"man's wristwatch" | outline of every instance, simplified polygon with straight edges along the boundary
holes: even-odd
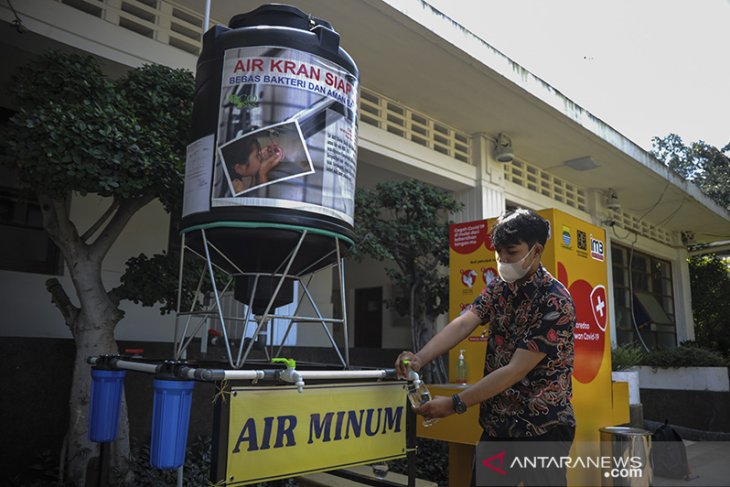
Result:
[[[466,412],[467,411],[467,407],[458,394],[454,394],[452,397],[453,407],[454,411],[458,414],[462,414]]]

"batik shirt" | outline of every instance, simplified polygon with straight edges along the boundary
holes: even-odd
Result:
[[[573,336],[575,321],[575,310],[573,301],[567,289],[541,266],[526,282],[518,284],[496,279],[490,283],[468,309],[479,316],[483,324],[490,324],[484,372],[485,376],[509,363],[516,349],[521,348],[547,355],[519,382],[480,405],[480,424],[488,436],[504,438],[532,437],[544,434],[557,425],[575,425],[574,411],[571,405],[573,361],[574,357]]]

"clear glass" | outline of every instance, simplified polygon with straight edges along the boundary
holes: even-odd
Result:
[[[413,382],[410,382],[408,388],[408,398],[412,407],[417,408],[421,406],[430,400],[431,400],[431,395],[426,385],[422,382],[418,388],[414,388]],[[439,418],[423,418],[423,426],[428,427],[437,422]]]

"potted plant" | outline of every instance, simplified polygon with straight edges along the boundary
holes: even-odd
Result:
[[[728,377],[727,360],[720,354],[700,347],[692,342],[685,342],[678,347],[651,351],[643,355],[638,370],[642,388],[653,389],[670,389],[725,392],[730,390]]]
[[[640,378],[638,368],[645,355],[645,350],[635,343],[628,345],[623,345],[612,349],[612,380],[615,382],[628,382],[629,386],[629,401],[630,405],[635,405],[640,404]]]

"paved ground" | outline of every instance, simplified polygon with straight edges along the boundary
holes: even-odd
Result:
[[[726,487],[730,486],[730,441],[708,441],[696,442],[684,440],[687,450],[688,462],[692,473],[691,480],[675,479],[669,479],[655,476],[653,484],[656,487],[708,487],[717,486]]]

